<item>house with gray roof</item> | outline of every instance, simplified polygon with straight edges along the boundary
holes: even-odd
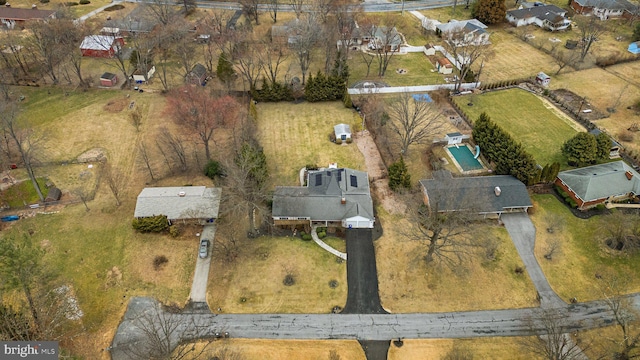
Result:
[[[333,227],[354,228],[373,228],[375,219],[372,199],[370,193],[368,173],[346,168],[330,168],[307,172],[307,186],[277,186],[273,198],[272,216],[275,225],[284,226],[295,226],[299,225],[310,226],[317,225]]]
[[[592,15],[597,17],[601,20],[606,20],[612,18],[616,18],[635,19],[640,13],[640,7],[626,0],[572,0],[570,4],[571,7],[576,13],[586,15]]]
[[[154,187],[144,188],[138,196],[134,214],[134,218],[141,218],[162,215],[166,215],[170,223],[181,222],[195,222],[201,224],[210,223],[214,221],[218,216],[221,194],[221,188],[208,188],[204,186],[186,186],[182,187]]]
[[[424,203],[433,211],[441,212],[470,211],[485,217],[500,217],[502,213],[515,212],[527,212],[532,205],[527,189],[524,183],[512,176],[508,175],[466,177],[453,178],[450,172],[442,170],[434,173],[434,179],[419,180],[422,190]]]
[[[448,41],[454,41],[458,43],[462,46],[469,45],[480,45],[489,44],[489,39],[490,33],[486,31],[487,26],[475,18],[468,20],[464,20],[460,21],[456,20],[451,20],[446,23],[441,23],[436,26],[436,33],[438,34],[444,39]]]
[[[533,6],[521,6],[521,9],[507,11],[506,18],[508,22],[517,27],[533,24],[550,31],[566,30],[571,24],[570,20],[566,18],[567,11],[564,10],[554,5],[548,5],[535,2]]]
[[[608,202],[628,199],[637,197],[640,192],[640,175],[630,166],[623,161],[617,161],[560,172],[554,183],[564,190],[577,204],[579,209],[583,210]]]

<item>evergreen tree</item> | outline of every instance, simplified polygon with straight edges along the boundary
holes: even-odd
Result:
[[[231,62],[227,59],[227,55],[224,52],[219,56],[216,72],[218,78],[222,81],[226,83],[232,80],[236,75],[236,73]]]
[[[637,23],[634,29],[633,36],[633,41],[640,41],[640,22],[638,23]]]
[[[595,162],[597,158],[597,144],[595,136],[591,134],[583,132],[581,132],[565,142],[562,147],[562,153],[567,157],[569,165],[576,166],[580,166],[578,167],[589,165]]]
[[[550,176],[551,168],[549,164],[546,164],[543,168],[541,174],[541,179],[539,179],[543,182],[549,182],[553,179],[550,179]]]
[[[473,11],[473,16],[477,19],[485,24],[489,25],[496,24],[500,23],[504,21],[506,16],[506,5],[505,0],[478,0],[475,4]]]
[[[604,133],[601,133],[596,136],[597,150],[597,154],[596,158],[599,160],[605,160],[609,158],[610,151],[611,147],[611,141],[608,135]]]
[[[401,188],[411,188],[411,177],[408,171],[406,164],[401,156],[400,160],[392,164],[389,168],[389,185],[392,190],[395,191],[399,190]]]

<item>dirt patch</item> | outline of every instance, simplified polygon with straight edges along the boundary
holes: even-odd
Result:
[[[117,113],[122,111],[129,103],[129,99],[125,98],[115,98],[117,99],[112,99],[105,105],[103,109],[108,112],[113,113]]]
[[[607,115],[594,106],[586,99],[566,89],[557,89],[557,90],[550,91],[559,103],[576,112],[581,114],[581,116],[591,121],[601,119],[607,117]],[[591,110],[589,112],[583,112]]]
[[[81,163],[93,162],[97,162],[106,160],[106,150],[102,148],[94,148],[85,152],[79,156],[77,157],[77,161]]]
[[[372,191],[377,199],[386,211],[392,214],[403,214],[406,210],[406,205],[390,189],[388,183],[388,174],[380,153],[370,133],[366,130],[356,134],[354,138],[358,148],[365,158],[365,163],[371,183]]]

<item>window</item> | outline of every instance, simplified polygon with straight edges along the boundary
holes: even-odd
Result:
[[[315,182],[316,182],[315,186],[321,186],[322,184],[322,175],[323,174],[319,173],[315,175]]]
[[[350,175],[350,183],[351,187],[358,187],[357,181],[357,177],[354,175]]]

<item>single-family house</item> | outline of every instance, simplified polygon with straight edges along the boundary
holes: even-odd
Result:
[[[19,28],[23,28],[27,22],[34,21],[46,21],[50,19],[55,19],[56,15],[56,12],[52,10],[38,10],[35,4],[31,9],[19,8],[14,8],[6,4],[8,6],[0,7],[0,23],[9,29],[13,29],[17,26]]]
[[[601,20],[606,20],[612,18],[621,18],[630,19],[637,17],[639,9],[638,5],[636,5],[626,0],[572,0],[570,4],[571,7],[576,13],[586,15],[592,15],[597,17]]]
[[[451,63],[447,58],[442,57],[437,59],[436,64],[437,71],[442,74],[451,74],[453,71],[453,66]]]
[[[123,35],[128,35],[148,33],[152,31],[156,27],[158,22],[154,19],[153,15],[149,13],[149,7],[145,6],[137,6],[128,14],[122,18],[109,20],[105,22],[104,27],[111,28],[118,28]]]
[[[113,57],[120,49],[124,45],[124,41],[122,38],[105,35],[90,35],[85,37],[80,46],[82,56],[108,58]]]
[[[113,73],[107,72],[105,72],[100,78],[100,82],[101,86],[107,87],[111,87],[117,84],[117,75]]]
[[[373,26],[372,29],[369,40],[367,46],[368,50],[372,50],[390,52],[395,52],[399,51],[403,41],[402,37],[395,27],[391,28],[388,28],[384,26]]]
[[[186,76],[185,80],[187,83],[195,85],[200,85],[204,86],[206,84],[207,72],[206,67],[199,63],[195,64],[192,69]]]
[[[631,43],[628,47],[628,51],[632,53],[633,54],[640,54],[640,41],[638,41]]]
[[[430,210],[440,212],[470,211],[485,217],[500,217],[502,213],[517,212],[527,212],[532,205],[527,189],[524,183],[512,176],[506,175],[466,177],[453,178],[450,172],[443,170],[434,172],[434,179],[419,180],[422,191],[424,204],[428,206]]]
[[[542,86],[544,87],[548,87],[550,83],[551,79],[552,78],[543,72],[539,72],[536,77],[535,80],[537,84]]]
[[[346,168],[330,168],[307,172],[307,186],[287,187],[277,186],[273,196],[272,217],[275,225],[282,226],[308,226],[319,225],[331,227],[354,228],[373,228],[375,221],[373,203],[370,193],[368,173]]]
[[[550,31],[566,30],[571,24],[570,20],[566,18],[567,11],[564,10],[554,5],[549,5],[534,3],[534,5],[530,7],[521,7],[520,9],[507,11],[506,18],[508,22],[517,27],[533,24]]]
[[[334,131],[336,139],[341,139],[339,140],[346,141],[347,139],[351,139],[351,136],[350,125],[341,123],[334,126]]]
[[[456,42],[459,46],[474,45],[480,45],[489,44],[489,38],[490,34],[485,30],[487,26],[475,18],[470,20],[465,20],[461,21],[455,20],[450,20],[449,22],[440,24],[436,26],[436,33],[446,40]]]
[[[136,218],[150,217],[160,215],[165,215],[170,223],[183,222],[193,222],[201,224],[212,223],[218,216],[221,194],[221,188],[208,188],[204,186],[186,186],[182,187],[156,187],[144,188],[138,196],[135,209],[134,216]]]
[[[609,157],[610,159],[619,158],[620,156],[619,152],[622,146],[607,134],[611,141],[611,144]],[[596,128],[593,129],[588,132],[592,134],[595,136],[597,136],[603,132],[600,129]]]
[[[579,209],[584,210],[607,202],[627,199],[636,197],[640,192],[640,175],[630,166],[623,161],[616,161],[560,172],[555,180],[555,184],[561,188],[576,202]]]

